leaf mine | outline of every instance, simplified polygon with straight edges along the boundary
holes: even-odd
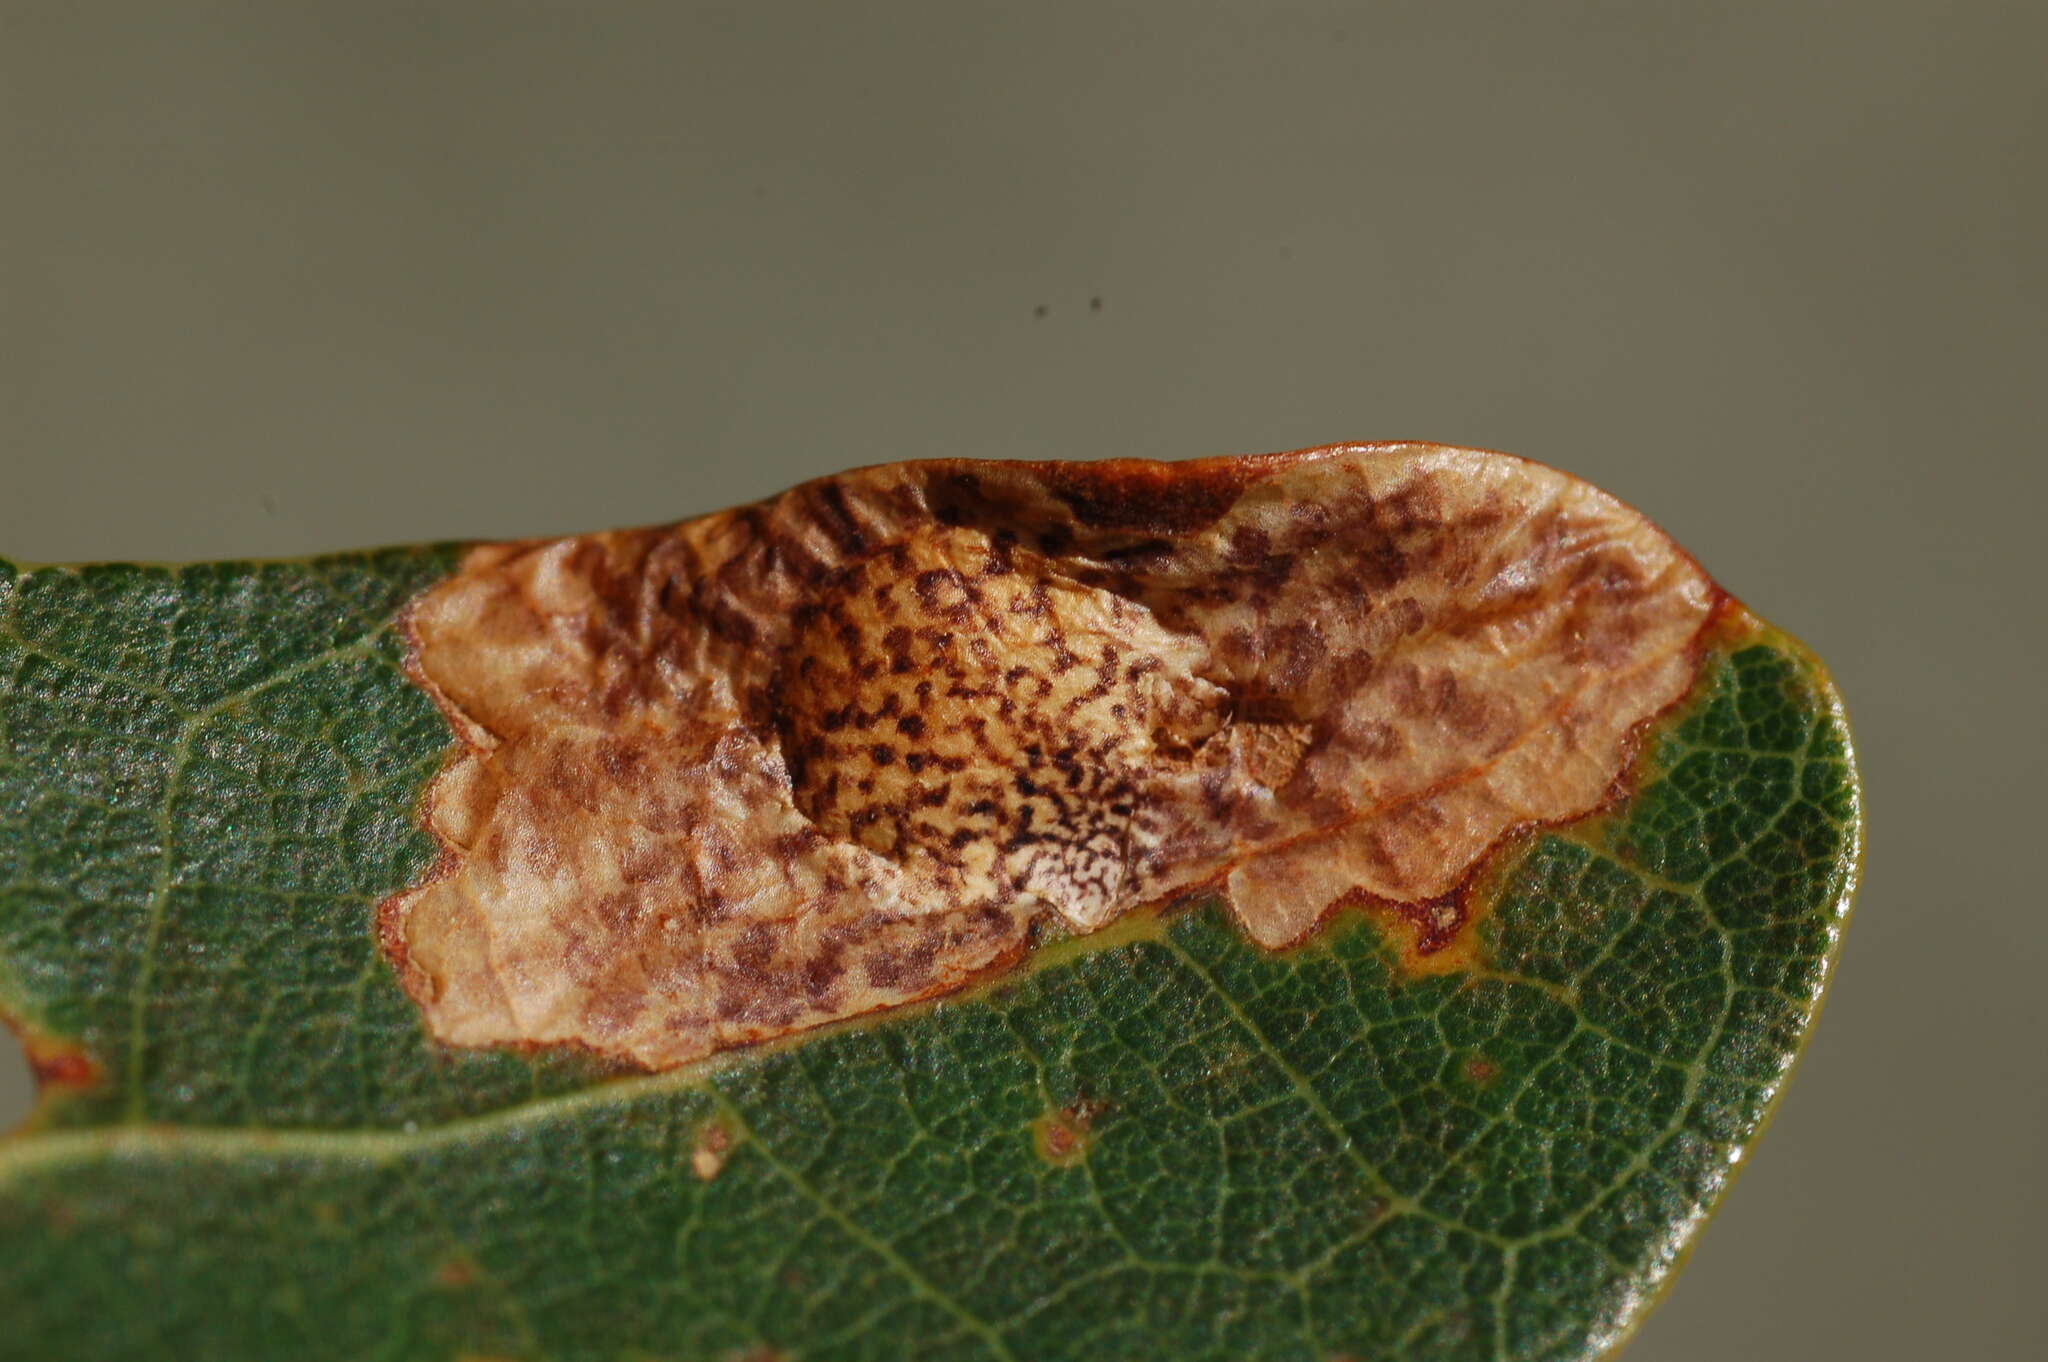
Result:
[[[734,1141],[732,1133],[722,1121],[715,1118],[703,1123],[698,1129],[692,1144],[690,1163],[693,1174],[698,1180],[707,1182],[715,1178],[722,1169],[733,1148]]]
[[[1094,1122],[1103,1109],[1101,1104],[1083,1099],[1042,1115],[1032,1122],[1030,1133],[1034,1152],[1039,1159],[1057,1168],[1072,1168],[1083,1162],[1095,1137]]]
[[[1640,515],[1560,472],[1503,455],[1403,443],[1174,464],[901,463],[820,479],[758,504],[660,528],[480,547],[407,612],[411,666],[461,740],[427,797],[426,821],[444,851],[431,876],[380,906],[380,938],[437,1038],[458,1045],[575,1045],[654,1069],[955,990],[1020,961],[1047,931],[1092,934],[1135,909],[1213,890],[1261,948],[1301,943],[1338,905],[1364,903],[1402,912],[1425,954],[1466,926],[1466,887],[1517,831],[1586,814],[1612,795],[1640,726],[1686,694],[1699,666],[1699,638],[1724,596],[1690,558]]]

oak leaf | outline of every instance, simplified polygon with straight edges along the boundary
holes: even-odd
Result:
[[[1655,1298],[1763,1122],[1814,1017],[1853,888],[1862,827],[1842,706],[1819,663],[1730,598],[1643,517],[1566,475],[1500,454],[1385,444],[1186,464],[904,464],[854,472],[682,525],[547,541],[184,567],[0,567],[0,994],[43,1083],[30,1125],[0,1145],[0,1358],[1591,1358],[1618,1344]]]

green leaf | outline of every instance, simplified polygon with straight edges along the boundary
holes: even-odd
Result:
[[[416,811],[451,742],[447,724],[406,672],[397,612],[455,561],[438,547],[267,565],[0,569],[0,992],[46,1082],[31,1126],[0,1149],[0,1358],[161,1359],[1179,1359],[1584,1358],[1625,1337],[1663,1285],[1762,1123],[1814,1018],[1860,854],[1858,792],[1840,704],[1819,665],[1782,635],[1740,618],[1717,633],[1689,698],[1646,734],[1623,804],[1522,839],[1492,870],[1476,968],[1408,972],[1377,918],[1350,910],[1297,950],[1259,949],[1208,899],[1041,948],[1019,969],[975,991],[649,1076],[577,1053],[456,1050],[433,1041],[377,945],[374,906],[434,863]]]

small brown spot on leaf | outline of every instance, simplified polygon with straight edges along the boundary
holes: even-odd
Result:
[[[734,1145],[734,1140],[729,1128],[714,1117],[699,1126],[692,1148],[690,1158],[692,1172],[701,1181],[709,1181],[716,1177],[723,1168]]]
[[[1032,1123],[1031,1133],[1034,1150],[1041,1159],[1058,1167],[1072,1167],[1083,1161],[1095,1140],[1094,1123],[1105,1108],[1102,1103],[1081,1099],[1039,1117]]]
[[[468,1257],[459,1255],[443,1260],[437,1267],[434,1274],[435,1285],[445,1290],[463,1290],[475,1285],[480,1275],[476,1263]]]
[[[443,852],[434,874],[380,906],[378,936],[438,1038],[458,1045],[575,1045],[651,1069],[958,990],[1017,964],[1049,928],[1090,934],[1137,910],[1218,891],[1252,941],[1271,950],[1302,943],[1347,905],[1372,916],[1412,974],[1476,966],[1487,870],[1523,830],[1582,816],[1612,796],[1642,724],[1684,695],[1698,670],[1698,642],[1723,593],[1643,518],[1579,481],[1509,457],[1424,445],[1375,445],[1184,463],[906,463],[819,479],[757,505],[656,529],[479,547],[407,612],[411,670],[446,715],[461,745],[428,794],[426,819]],[[1086,1130],[1047,1135],[1070,1155]],[[698,1150],[691,1164],[717,1171],[722,1153]]]
[[[1483,1055],[1472,1055],[1467,1058],[1464,1065],[1464,1073],[1468,1081],[1480,1087],[1490,1086],[1499,1075],[1499,1066]]]

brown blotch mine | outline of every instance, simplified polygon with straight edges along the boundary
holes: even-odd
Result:
[[[651,1069],[958,990],[1019,962],[1046,930],[1091,934],[1136,909],[1215,891],[1254,943],[1275,950],[1304,942],[1341,906],[1380,920],[1411,972],[1472,966],[1474,885],[1520,831],[1585,815],[1609,798],[1643,724],[1685,695],[1698,671],[1698,637],[1724,597],[1696,564],[1639,514],[1562,473],[1505,455],[1394,443],[1178,464],[904,463],[823,478],[756,505],[665,527],[478,548],[407,612],[410,666],[462,740],[426,798],[426,822],[444,852],[431,876],[380,905],[379,937],[436,1036],[454,1045],[575,1045]]]
[[[701,1181],[707,1182],[716,1177],[723,1168],[734,1145],[733,1135],[725,1125],[714,1118],[705,1122],[699,1127],[693,1142],[690,1158],[692,1172]]]
[[[1094,1122],[1104,1109],[1101,1103],[1083,1099],[1037,1117],[1030,1126],[1033,1149],[1040,1159],[1057,1167],[1074,1167],[1084,1160],[1094,1140]]]
[[[443,1260],[435,1269],[434,1282],[437,1287],[446,1290],[465,1290],[477,1284],[480,1274],[475,1260],[459,1255]]]

